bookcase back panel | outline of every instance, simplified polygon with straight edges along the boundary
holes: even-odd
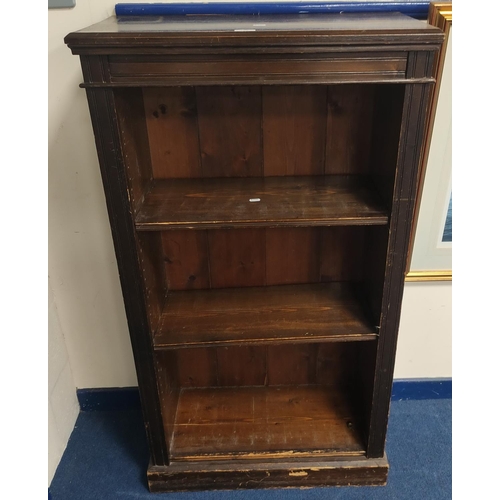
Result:
[[[163,258],[169,290],[180,290],[310,283],[337,281],[356,281],[361,279],[363,271],[364,236],[367,228],[359,226],[341,226],[321,228],[278,228],[223,230],[174,230],[162,232]]]
[[[150,149],[154,176],[156,178],[202,177],[202,170],[199,151],[198,124],[195,91],[193,87],[173,87],[168,89],[159,88],[143,89],[143,95],[146,121],[149,138]]]
[[[263,346],[220,347],[207,349],[200,348],[184,349],[162,352],[160,356],[175,356],[176,375],[173,385],[182,388],[261,386],[316,385],[350,387],[357,378],[357,363],[361,345],[366,342],[352,343],[338,343],[291,344],[287,345]]]
[[[263,161],[264,169],[263,176],[306,175],[319,175],[324,174],[327,103],[327,86],[271,86],[262,88]]]
[[[345,86],[340,85],[328,87],[328,113],[325,174],[365,174],[369,172],[371,160],[370,154],[372,133],[372,122],[375,92],[373,85]]]
[[[266,253],[266,284],[270,285],[298,283],[315,283],[321,278],[322,257],[320,251],[323,230],[315,228],[296,228],[286,229],[271,229],[265,230]],[[292,268],[293,272],[289,273]]]
[[[374,108],[379,93],[370,85],[356,85],[248,86],[184,87],[147,88],[142,89],[154,178],[238,177],[339,174],[364,174],[370,171],[371,161],[370,157]]]
[[[266,276],[266,249],[263,231],[256,229],[248,229],[241,233],[239,231],[223,230],[207,231],[208,249],[208,257],[210,264],[211,285],[215,288],[250,286],[260,286],[265,284]]]
[[[246,86],[229,87],[222,86],[218,87],[196,87],[196,94],[198,109],[199,149],[204,177],[245,177],[260,176],[262,172],[262,134],[261,115],[262,104],[261,91],[259,87]]]

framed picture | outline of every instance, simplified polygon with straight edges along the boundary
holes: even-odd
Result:
[[[414,216],[407,269],[406,281],[426,281],[451,280],[452,274],[452,96],[452,7],[450,2],[430,4],[428,22],[443,29],[446,38],[435,67],[436,85],[431,105],[431,116],[425,146],[423,165],[420,172],[416,211]]]

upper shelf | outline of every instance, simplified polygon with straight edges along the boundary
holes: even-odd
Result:
[[[136,230],[201,229],[233,228],[240,227],[291,227],[353,225],[385,225],[388,221],[388,213],[375,194],[366,184],[364,177],[358,176],[304,176],[300,177],[279,177],[176,179],[155,181],[136,217]]]

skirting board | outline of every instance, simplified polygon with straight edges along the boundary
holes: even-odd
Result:
[[[99,388],[77,389],[77,396],[80,406],[81,411],[106,411],[135,410],[140,409],[140,401],[138,387],[127,387],[125,388]],[[393,381],[392,400],[448,399],[452,397],[452,378],[432,378],[430,379],[400,379]]]

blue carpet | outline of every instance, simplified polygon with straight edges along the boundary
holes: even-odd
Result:
[[[146,471],[148,460],[147,446],[140,411],[113,411],[81,412],[50,488],[52,500],[162,499],[179,500],[315,500],[337,499],[342,500],[360,499],[403,500],[407,499],[432,500],[451,499],[451,456],[452,444],[451,431],[452,399],[436,399],[432,400],[392,401],[387,444],[387,453],[390,465],[388,484],[384,487],[345,487],[302,489],[218,491],[185,493],[149,494],[146,483]]]

